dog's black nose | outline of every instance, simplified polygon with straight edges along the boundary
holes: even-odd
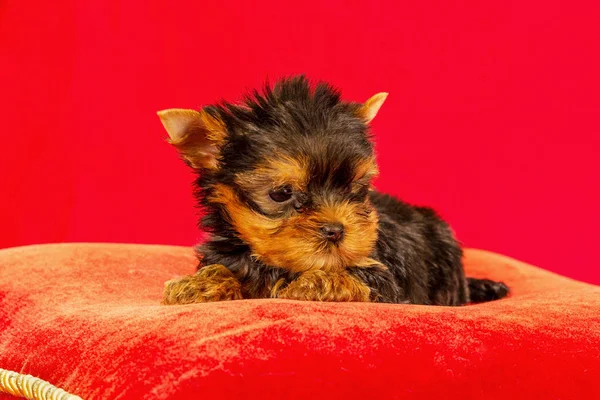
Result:
[[[338,223],[333,223],[325,225],[321,229],[323,234],[326,239],[332,242],[337,242],[341,240],[344,232],[343,225]]]

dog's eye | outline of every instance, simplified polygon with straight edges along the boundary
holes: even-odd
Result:
[[[288,200],[292,197],[293,192],[291,187],[287,186],[280,188],[270,192],[269,195],[272,200],[279,203],[284,202]]]

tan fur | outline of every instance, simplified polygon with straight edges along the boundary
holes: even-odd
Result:
[[[207,133],[207,138],[216,145],[219,146],[225,141],[227,134],[226,128],[224,123],[219,119],[212,116],[203,110],[200,113],[200,124],[206,129]]]
[[[370,123],[375,117],[388,96],[388,93],[382,92],[377,94],[376,94],[370,98],[363,104],[359,110],[360,115],[366,123]]]
[[[273,289],[271,295],[273,297],[288,299],[310,301],[360,302],[368,302],[370,298],[370,288],[356,278],[344,271],[338,272],[316,270],[302,273],[298,278],[282,289],[280,285],[276,285]]]
[[[378,175],[379,171],[374,157],[363,160],[355,168],[355,172],[354,181],[364,181],[368,182],[376,176]]]
[[[219,264],[213,264],[202,268],[194,275],[186,276],[182,278],[168,281],[165,284],[163,300],[163,304],[169,305],[230,300],[242,299],[241,286],[239,282],[234,276],[231,271],[224,266]]]
[[[339,271],[352,266],[365,266],[372,262],[368,257],[377,239],[378,215],[373,209],[368,216],[363,216],[371,207],[368,201],[363,204],[353,204],[346,202],[337,203],[325,200],[319,210],[291,216],[287,218],[270,219],[247,208],[236,196],[233,189],[223,184],[217,184],[209,201],[223,204],[227,210],[229,221],[234,227],[242,240],[249,244],[252,249],[254,257],[268,265],[284,268],[297,272],[316,270]],[[344,240],[336,245],[324,240],[319,229],[328,222],[338,222],[343,224],[345,228]]]
[[[170,109],[157,112],[169,136],[169,143],[176,147],[184,159],[194,168],[199,169],[203,168],[213,170],[218,168],[218,155],[219,149],[226,137],[226,129],[222,121],[212,116],[203,110],[199,112],[194,110],[176,109]]]

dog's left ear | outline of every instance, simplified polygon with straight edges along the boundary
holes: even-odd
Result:
[[[383,104],[389,94],[385,92],[380,93],[376,94],[367,100],[361,107],[359,112],[361,116],[366,123],[370,123],[374,118]]]
[[[193,168],[215,170],[218,165],[219,149],[226,137],[226,128],[222,121],[203,110],[199,111],[184,109],[167,109],[157,113],[169,136],[169,142],[176,147],[186,162]]]

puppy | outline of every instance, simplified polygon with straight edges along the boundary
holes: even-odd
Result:
[[[198,201],[206,213],[199,224],[211,237],[197,248],[200,265],[197,274],[165,283],[164,304],[177,304],[255,298],[279,298],[299,300],[381,302],[455,306],[497,299],[507,296],[508,288],[503,283],[465,277],[462,264],[462,250],[448,225],[430,208],[412,206],[374,189],[371,183],[378,171],[369,125],[386,99],[388,93],[378,93],[362,104],[342,101],[339,91],[324,83],[312,87],[303,76],[286,79],[246,96],[242,104],[222,103],[199,110],[169,109],[158,113],[173,145],[186,163],[198,173],[196,184]]]

